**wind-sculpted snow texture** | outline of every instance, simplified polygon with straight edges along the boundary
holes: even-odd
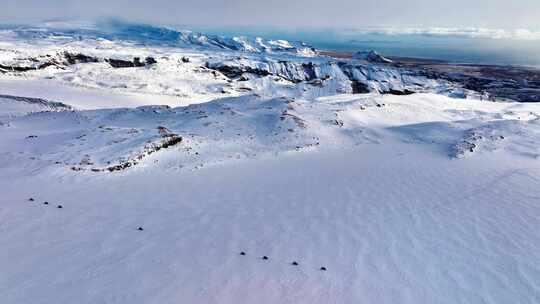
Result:
[[[429,303],[539,303],[540,295],[540,103],[489,102],[483,96],[446,80],[434,79],[391,65],[373,53],[358,54],[358,58],[343,61],[298,51],[301,44],[273,41],[213,37],[176,30],[113,23],[104,28],[88,27],[76,30],[11,28],[0,33],[0,287],[1,304],[62,303]]]

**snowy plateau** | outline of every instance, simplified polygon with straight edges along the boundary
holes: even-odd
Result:
[[[3,27],[0,33],[0,304],[272,303],[429,303],[540,303],[540,103],[500,100],[448,78],[439,78],[404,67],[374,52],[361,52],[347,59],[330,57],[304,43],[241,37],[226,38],[172,29],[112,22],[104,24],[21,26]]]

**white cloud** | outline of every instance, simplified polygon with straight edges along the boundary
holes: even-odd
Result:
[[[518,29],[512,30],[498,29],[476,28],[452,28],[433,27],[429,28],[369,28],[353,30],[351,34],[373,34],[396,35],[410,35],[433,36],[446,36],[459,37],[476,38],[493,39],[516,40],[530,40],[528,41],[540,40],[540,30],[536,31],[525,29]]]

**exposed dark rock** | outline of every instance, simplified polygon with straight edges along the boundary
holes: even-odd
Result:
[[[50,66],[55,66],[59,68],[63,68],[67,66],[76,64],[81,63],[85,63],[100,62],[99,58],[85,55],[80,53],[74,54],[66,51],[58,54],[54,57],[49,55],[45,56],[48,60],[43,61],[36,58],[29,58],[30,61],[38,63],[40,62],[42,63],[38,65],[28,66],[12,66],[0,65],[0,72],[23,72],[44,69]]]
[[[107,62],[114,68],[122,68],[139,67],[143,67],[148,65],[152,65],[158,62],[152,57],[146,57],[144,62],[141,61],[140,57],[134,57],[133,61],[118,59],[106,59]]]
[[[34,67],[8,66],[0,64],[0,72],[24,72],[39,69],[36,67]]]
[[[344,124],[343,120],[337,119],[336,118],[333,122],[335,126],[336,125],[340,127],[343,127],[344,125]]]
[[[150,65],[155,64],[158,62],[154,59],[156,58],[150,57],[146,57],[145,62],[146,65]]]
[[[206,63],[206,68],[213,69],[218,71],[227,77],[231,79],[240,78],[245,73],[253,74],[260,76],[268,76],[272,74],[269,71],[260,69],[253,68],[245,66],[220,65],[212,66],[208,63]]]
[[[162,148],[168,148],[178,144],[182,142],[182,137],[175,135],[171,135],[170,137],[169,135],[169,140],[165,141],[162,143],[160,148],[156,148],[157,150],[155,151],[157,151]]]
[[[72,53],[65,51],[54,57],[50,56],[46,56],[47,60],[43,61],[36,58],[31,58],[28,60],[35,62],[42,62],[41,64],[29,66],[15,66],[17,65],[9,66],[0,64],[0,72],[23,72],[43,69],[52,66],[56,66],[60,68],[76,64],[85,63],[94,63],[102,61],[108,62],[112,67],[117,68],[142,67],[152,65],[158,63],[154,57],[146,57],[143,62],[140,57],[134,57],[133,61],[118,59],[101,59],[97,57],[87,55],[80,53]]]
[[[107,62],[114,68],[125,68],[136,67],[135,62],[126,60],[114,59],[108,59]]]
[[[364,83],[360,82],[356,80],[352,80],[351,82],[352,92],[354,94],[362,94],[369,93],[370,91],[368,86]]]
[[[166,149],[179,144],[182,142],[183,138],[180,136],[171,132],[167,128],[163,127],[158,127],[158,131],[163,139],[156,143],[152,143],[147,145],[142,152],[133,157],[126,160],[122,161],[118,164],[110,166],[103,168],[91,168],[90,170],[93,172],[102,172],[106,171],[110,172],[121,171],[129,168],[136,165],[146,157],[162,149]],[[78,171],[87,170],[82,167],[72,167],[71,170]]]
[[[67,62],[71,65],[81,63],[94,63],[99,62],[99,59],[95,57],[90,56],[79,53],[77,54],[73,54],[68,52],[64,52],[64,56]]]
[[[318,78],[315,70],[316,66],[311,62],[307,63],[303,63],[302,66],[304,71],[305,77],[306,75],[306,80],[313,80]]]
[[[242,92],[248,92],[253,90],[252,88],[246,87],[240,87],[236,89],[237,91]]]
[[[390,90],[382,92],[383,94],[398,95],[411,95],[416,93],[407,89],[403,90],[399,90],[391,89]]]
[[[250,79],[248,76],[244,75],[241,76],[236,80],[240,82],[246,81],[249,81]]]
[[[228,62],[206,63],[205,67],[208,69],[212,69],[218,71],[230,79],[235,79],[239,81],[244,81],[248,78],[243,74],[250,74],[261,77],[270,76],[275,76],[294,83],[299,83],[304,81],[308,82],[318,80],[318,82],[313,82],[312,85],[322,85],[322,79],[318,77],[317,72],[318,65],[312,62],[300,63],[282,60],[283,61],[273,62],[271,64],[254,67],[246,65],[230,64]]]
[[[173,133],[167,128],[163,126],[158,126],[157,128],[158,132],[161,136],[165,138],[166,137],[170,137],[176,135]]]

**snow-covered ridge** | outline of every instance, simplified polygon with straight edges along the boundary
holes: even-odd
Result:
[[[33,98],[16,96],[0,94],[0,125],[6,125],[1,122],[18,116],[22,116],[36,112],[51,112],[70,111],[74,110],[73,107],[60,102],[51,101],[40,98]]]
[[[248,37],[244,36],[230,37],[215,35],[209,35],[188,30],[179,30],[168,27],[160,27],[109,20],[97,23],[93,25],[85,24],[76,28],[70,27],[66,24],[47,23],[32,27],[12,27],[4,30],[0,37],[10,35],[22,39],[55,39],[63,41],[86,39],[92,38],[97,39],[119,40],[130,41],[143,44],[166,45],[180,47],[201,47],[220,50],[226,50],[257,53],[268,53],[283,52],[296,54],[304,56],[314,56],[316,52],[314,48],[302,42],[292,42],[284,40],[266,40],[260,37]]]
[[[5,152],[15,158],[26,157],[17,153],[25,145],[37,153],[33,157],[45,167],[58,167],[78,171],[111,172],[124,170],[137,165],[158,166],[165,169],[192,170],[242,159],[254,159],[277,156],[285,153],[345,149],[361,145],[379,143],[394,140],[427,145],[452,158],[461,158],[477,152],[505,151],[534,159],[540,158],[540,150],[533,144],[540,139],[540,120],[537,107],[526,105],[483,103],[479,101],[457,102],[450,98],[433,95],[393,96],[371,96],[307,100],[292,98],[267,98],[255,95],[220,99],[207,103],[174,108],[163,106],[146,106],[133,109],[115,109],[84,111],[36,111],[25,106],[26,100],[21,98],[10,98],[12,102],[19,102],[19,115],[2,118],[2,124],[10,127],[4,130],[6,135]],[[54,138],[54,144],[47,143]],[[12,109],[18,104],[11,104]],[[28,115],[21,115],[26,110]]]
[[[417,92],[435,92],[452,96],[460,88],[446,81],[430,79],[420,74],[404,69],[378,64],[384,62],[371,62],[364,57],[359,61],[343,61],[337,62],[333,60],[308,60],[300,59],[290,60],[267,58],[230,57],[226,58],[211,59],[206,63],[206,67],[220,72],[230,79],[248,84],[254,78],[262,78],[273,76],[300,86],[305,85],[312,89],[317,88],[317,95],[322,96],[346,93],[358,94],[363,93],[372,93],[405,95]],[[473,95],[472,91],[466,94]],[[306,92],[311,90],[304,88]]]

